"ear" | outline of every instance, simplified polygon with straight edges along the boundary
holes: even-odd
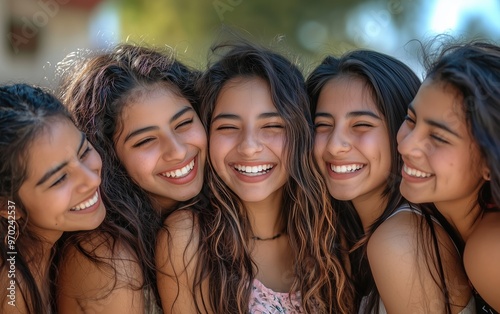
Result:
[[[12,200],[6,197],[1,196],[3,197],[0,197],[0,217],[2,217],[8,220],[13,219],[17,220],[23,217],[20,210],[19,209],[17,204]]]
[[[484,180],[489,181],[491,180],[490,169],[486,166],[484,166],[482,172],[482,176]]]

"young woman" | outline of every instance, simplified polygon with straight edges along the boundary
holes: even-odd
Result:
[[[466,247],[463,253],[464,266],[470,281],[481,297],[497,311],[500,311],[499,293],[500,289],[500,271],[497,266],[500,261],[500,245],[498,239],[500,235],[500,167],[500,129],[500,46],[478,42],[472,42],[467,44],[450,46],[443,49],[437,60],[428,63],[427,77],[409,108],[407,117],[398,134],[398,148],[403,157],[404,165],[402,172],[401,193],[408,199],[416,203],[432,202],[449,222],[458,236],[458,248]],[[495,313],[478,296],[476,300],[478,307],[478,313]]]
[[[171,250],[158,257],[158,262],[166,263],[167,272],[160,287],[163,309],[167,313],[351,313],[352,295],[335,245],[339,236],[333,227],[335,217],[312,158],[312,123],[308,109],[308,102],[302,75],[294,65],[281,55],[245,42],[238,42],[214,47],[214,53],[222,53],[219,59],[208,68],[200,83],[200,95],[203,99],[201,115],[209,135],[209,153],[207,179],[211,194],[210,207],[173,212],[167,219],[167,228],[160,238]]]
[[[65,231],[90,230],[99,226],[105,217],[106,211],[102,201],[99,188],[102,163],[100,157],[87,140],[85,135],[76,128],[69,115],[60,102],[50,94],[38,88],[23,84],[0,87],[0,274],[0,287],[2,292],[0,307],[1,313],[55,313],[53,290],[55,249],[56,243]]]
[[[397,151],[396,137],[397,131],[404,118],[407,106],[417,92],[420,82],[410,68],[394,58],[384,54],[367,50],[357,50],[346,54],[339,58],[327,57],[311,74],[307,82],[315,128],[315,156],[332,197],[333,206],[339,214],[338,228],[344,228],[349,237],[345,248],[350,251],[350,269],[357,292],[360,313],[414,313],[445,312],[458,313],[467,305],[471,296],[470,289],[458,290],[467,282],[456,251],[450,238],[428,210],[411,207],[400,194],[398,188],[402,163]],[[446,271],[441,269],[446,264]]]
[[[160,218],[180,203],[191,200],[201,191],[206,155],[206,133],[196,112],[197,98],[194,92],[194,80],[199,75],[174,59],[172,55],[151,48],[129,45],[118,45],[110,52],[74,62],[66,70],[61,89],[62,98],[80,127],[94,143],[104,158],[103,189],[109,214],[99,234],[81,236],[71,240],[74,246],[69,248],[61,273],[59,305],[60,310],[69,312],[76,308],[104,313],[150,313],[159,311],[154,262],[154,256],[156,235],[161,226]],[[167,249],[159,246],[158,251]]]

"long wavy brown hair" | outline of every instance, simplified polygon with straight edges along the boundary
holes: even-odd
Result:
[[[238,40],[217,45],[211,50],[217,60],[211,62],[198,84],[201,100],[201,116],[208,133],[218,96],[225,83],[236,77],[261,78],[269,84],[273,103],[285,123],[286,140],[285,149],[289,178],[283,189],[282,214],[295,260],[293,269],[291,291],[300,291],[302,304],[307,313],[353,313],[352,306],[353,291],[344,271],[341,254],[337,244],[341,238],[336,229],[336,217],[329,200],[329,196],[312,155],[313,143],[313,131],[308,99],[302,74],[298,68],[284,56],[244,40]],[[200,240],[193,292],[196,296],[202,289],[202,284],[209,283],[209,296],[202,295],[202,304],[197,305],[199,312],[209,310],[218,313],[247,313],[252,282],[256,275],[249,242],[251,234],[249,219],[246,209],[235,193],[229,189],[215,171],[209,158],[206,181],[210,190],[210,208],[196,212]]]
[[[49,281],[50,286],[38,286],[35,279],[36,275],[34,266],[41,258],[46,241],[34,233],[28,212],[19,196],[19,191],[28,174],[28,167],[29,149],[33,142],[38,140],[39,136],[48,130],[51,123],[61,120],[71,121],[71,117],[59,100],[50,93],[38,87],[25,84],[14,84],[0,86],[0,210],[7,211],[8,205],[14,206],[14,214],[18,219],[13,230],[13,220],[7,221],[6,217],[0,216],[0,274],[6,276],[0,280],[5,281],[5,287],[10,281],[15,280],[16,294],[19,298],[23,298],[29,314],[44,313],[49,309],[55,312],[54,289],[54,281]],[[57,254],[56,246],[51,248],[49,258],[49,277],[54,278],[56,271],[55,264],[51,262]],[[9,269],[9,260],[14,257],[15,265],[14,273],[8,274]],[[8,291],[3,291],[0,302],[8,303]],[[7,244],[8,235],[15,240],[13,246]],[[47,300],[44,296],[44,292],[50,289]]]
[[[154,258],[156,235],[161,227],[162,218],[151,197],[132,180],[116,154],[114,138],[121,130],[120,118],[123,107],[141,92],[147,92],[153,88],[166,88],[191,102],[196,109],[197,99],[194,92],[194,81],[200,74],[177,61],[171,50],[128,44],[119,44],[109,51],[94,55],[80,56],[76,54],[68,56],[59,66],[61,78],[60,91],[61,99],[74,118],[77,124],[102,157],[103,165],[101,186],[107,213],[105,220],[98,230],[103,233],[110,243],[104,241],[100,245],[107,245],[114,253],[118,244],[125,247],[135,257],[143,272],[143,286],[153,291],[157,301],[159,302],[156,280],[156,270]],[[113,262],[109,262],[84,249],[81,244],[88,240],[89,235],[84,233],[74,234],[67,242],[74,243],[80,252],[96,263],[108,268],[117,275],[117,270]],[[130,278],[134,283],[136,278]]]
[[[351,277],[356,289],[356,309],[361,302],[362,297],[367,296],[366,313],[378,313],[380,298],[368,261],[367,252],[368,241],[376,229],[384,222],[403,204],[408,202],[400,193],[399,186],[401,179],[400,174],[403,162],[397,150],[396,135],[405,118],[408,105],[414,98],[421,84],[420,80],[410,68],[402,62],[388,55],[374,51],[361,49],[349,52],[339,57],[328,56],[314,70],[307,79],[307,86],[310,99],[311,114],[315,114],[318,100],[323,87],[332,80],[341,78],[356,79],[362,80],[375,101],[377,108],[383,115],[391,141],[391,169],[388,175],[385,190],[381,196],[388,202],[384,211],[365,232],[352,201],[344,201],[331,198],[333,206],[338,211],[339,223],[338,228],[343,229],[346,235],[347,248],[350,252],[350,260]],[[443,296],[446,301],[442,309],[443,313],[451,313],[449,299],[448,284],[445,279],[445,274],[441,260],[440,247],[433,222],[435,218],[445,229],[450,230],[449,225],[432,204],[420,204],[419,209],[422,215],[416,216],[417,223],[421,231],[418,238],[418,251],[426,257],[427,267],[434,274],[433,279],[443,292]],[[417,206],[411,203],[412,208]]]

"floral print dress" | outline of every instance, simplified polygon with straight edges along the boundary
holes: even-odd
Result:
[[[275,314],[279,313],[286,314],[304,313],[301,303],[300,292],[286,293],[276,292],[266,287],[258,280],[254,279],[252,286],[252,290],[249,305],[249,314]]]

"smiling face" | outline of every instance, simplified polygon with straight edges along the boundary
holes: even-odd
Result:
[[[203,182],[203,175],[207,143],[205,130],[195,111],[187,99],[179,96],[167,88],[157,85],[155,89],[146,91],[123,108],[120,123],[123,129],[115,140],[115,144],[117,155],[132,179],[165,209],[169,209],[178,202],[187,200],[195,196],[200,192]]]
[[[34,141],[28,150],[27,178],[20,187],[19,196],[28,215],[30,230],[40,236],[53,243],[61,236],[63,231],[91,230],[97,227],[103,220],[105,216],[105,209],[98,190],[102,163],[99,155],[72,122],[67,119],[57,119],[46,128]]]
[[[477,192],[485,181],[487,169],[479,154],[479,149],[472,138],[467,126],[462,106],[462,99],[453,87],[427,79],[419,90],[408,111],[408,116],[398,132],[398,149],[403,158],[404,164],[400,189],[404,197],[413,202],[417,203],[434,202],[441,212],[447,209],[470,208],[477,198]]]
[[[390,173],[391,159],[390,139],[384,118],[378,110],[371,95],[364,82],[355,78],[338,78],[330,81],[323,87],[319,96],[315,116],[315,143],[314,154],[331,195],[338,200],[351,200],[357,208],[362,203],[372,203],[379,204]]]
[[[278,113],[272,101],[268,84],[260,78],[236,78],[226,82],[219,94],[212,116],[212,120],[210,128],[210,159],[217,174],[234,193],[244,202],[250,203],[281,200],[281,191],[288,178],[283,158],[285,139],[285,123]]]

